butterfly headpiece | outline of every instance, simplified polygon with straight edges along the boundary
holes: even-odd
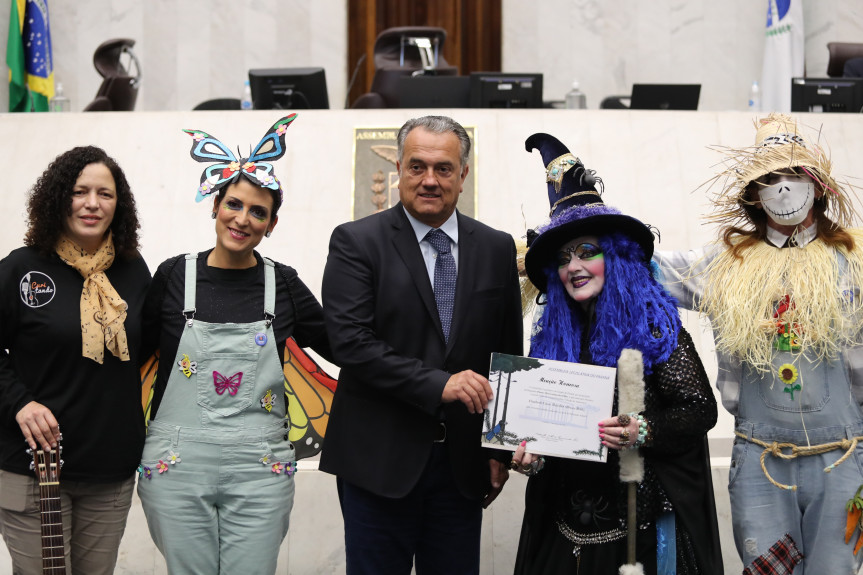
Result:
[[[298,116],[294,113],[279,120],[271,127],[247,158],[239,158],[224,144],[216,138],[201,130],[183,129],[194,139],[190,152],[191,157],[199,162],[218,162],[206,168],[202,174],[195,201],[200,202],[207,196],[217,192],[224,187],[239,180],[241,174],[256,185],[278,191],[281,197],[283,193],[278,179],[275,175],[271,161],[279,160],[285,153],[284,135],[287,128]]]

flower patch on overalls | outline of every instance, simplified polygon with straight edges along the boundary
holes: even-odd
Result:
[[[777,374],[782,382],[785,384],[783,391],[790,394],[790,399],[793,400],[795,391],[800,391],[802,386],[798,383],[794,383],[798,380],[798,371],[795,366],[789,363],[785,363],[778,368]]]
[[[266,454],[258,460],[265,466],[269,466],[272,472],[278,475],[283,475],[286,477],[291,477],[296,472],[297,466],[296,461],[287,462],[283,463],[278,461],[273,461],[272,454]]]
[[[795,352],[800,351],[800,338],[801,328],[799,324],[792,322],[785,321],[783,317],[787,311],[794,309],[794,304],[790,299],[790,295],[785,295],[777,304],[773,317],[776,322],[776,337],[774,338],[773,347],[779,351],[788,351]]]
[[[170,450],[167,456],[159,460],[154,464],[147,465],[142,462],[137,469],[140,478],[145,479],[152,479],[154,469],[160,475],[167,473],[170,467],[180,462],[181,462],[180,454]]]

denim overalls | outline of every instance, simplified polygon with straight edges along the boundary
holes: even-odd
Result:
[[[186,323],[156,419],[150,422],[142,458],[138,490],[154,542],[165,557],[170,575],[201,574],[275,573],[279,548],[288,530],[294,492],[295,453],[288,437],[282,366],[272,327],[276,297],[274,263],[265,258],[265,308],[260,321],[242,324],[211,324],[194,319],[196,288],[196,254],[186,255],[185,310]]]
[[[804,564],[808,573],[856,574],[863,560],[863,553],[853,556],[853,539],[849,545],[844,543],[845,505],[863,481],[862,447],[856,448],[849,458],[825,473],[845,453],[845,449],[835,449],[822,454],[802,456],[787,460],[768,454],[765,459],[766,470],[777,483],[797,486],[797,490],[781,489],[770,483],[761,468],[760,457],[765,448],[738,436],[734,443],[729,480],[729,488],[736,546],[745,566],[764,553],[786,533],[790,534],[806,561],[794,569],[794,575],[804,575]],[[810,362],[805,354],[774,350],[771,373],[759,373],[747,365],[743,366],[736,426],[736,433],[768,443],[791,443],[798,446],[814,446],[863,436],[863,415],[852,393],[844,353],[832,361]],[[846,263],[844,257],[838,254],[841,279]]]

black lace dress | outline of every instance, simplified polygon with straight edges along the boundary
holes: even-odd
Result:
[[[677,575],[723,573],[706,438],[706,432],[716,424],[717,406],[706,374],[688,333],[681,328],[676,349],[665,363],[655,367],[645,382],[645,417],[652,436],[641,450],[645,464],[644,480],[637,487],[637,557],[648,574],[656,573],[657,537],[656,520],[663,512],[673,512],[676,524]],[[618,451],[610,450],[606,463],[548,457],[542,471],[530,479],[527,487],[525,512],[515,569],[516,575],[589,574],[617,574],[620,566],[626,563],[626,485],[620,482]]]

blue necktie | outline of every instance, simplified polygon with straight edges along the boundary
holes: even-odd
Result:
[[[456,285],[457,272],[455,260],[451,252],[450,239],[446,233],[438,229],[431,229],[424,238],[434,247],[438,254],[435,262],[434,285],[434,294],[445,339],[448,341],[452,318]]]

